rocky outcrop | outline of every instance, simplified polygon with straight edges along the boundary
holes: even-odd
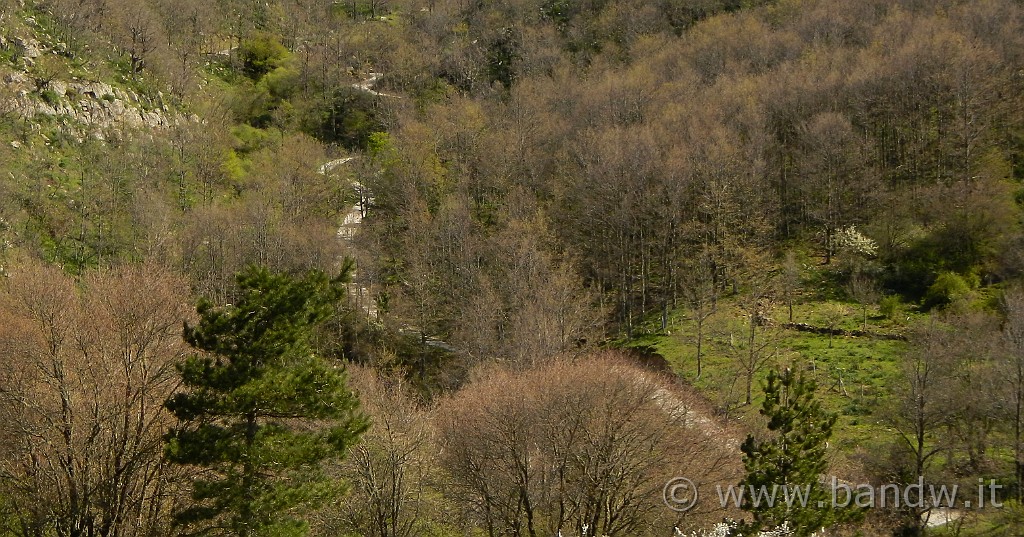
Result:
[[[27,75],[15,72],[4,77],[4,83],[14,90],[13,112],[29,120],[41,114],[64,119],[72,127],[84,127],[96,134],[111,129],[165,128],[174,124],[163,109],[146,110],[137,94],[100,82],[65,81],[55,80],[40,84],[41,90],[30,89],[36,81],[31,81]]]
[[[157,129],[169,127],[178,121],[161,103],[155,105],[135,92],[103,82],[77,79],[39,78],[34,72],[32,66],[45,55],[59,55],[62,44],[53,47],[42,44],[34,38],[10,35],[0,37],[0,48],[15,48],[22,63],[20,69],[11,64],[7,73],[0,71],[0,106],[4,111],[30,120],[42,116],[54,117],[61,129],[79,136],[90,135],[100,138],[111,132],[139,129]]]

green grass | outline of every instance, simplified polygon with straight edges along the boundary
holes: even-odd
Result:
[[[1002,508],[977,511],[969,511],[961,523],[955,523],[928,529],[928,535],[935,537],[1015,537],[1022,534],[1021,528],[1024,527],[1024,509],[1017,505],[1007,501]]]
[[[773,356],[754,379],[752,405],[745,405],[745,377],[734,355],[743,352],[747,326],[745,318],[733,299],[719,301],[717,312],[705,322],[701,378],[696,378],[696,324],[685,309],[671,312],[665,332],[660,331],[660,316],[646,327],[647,334],[625,342],[626,346],[651,348],[663,356],[678,375],[695,386],[724,415],[753,425],[759,417],[761,383],[768,369],[773,366],[798,368],[817,382],[824,407],[840,415],[833,440],[840,452],[851,453],[885,432],[876,411],[885,401],[898,374],[898,359],[907,346],[906,342],[865,337],[834,336],[830,345],[828,336],[782,328],[789,319],[788,308],[779,304],[770,311],[768,325],[759,328],[759,336],[769,341]],[[810,301],[794,304],[793,322],[827,327],[827,312],[836,308],[845,312],[836,327],[854,331],[862,328],[863,316],[859,306],[834,300],[817,300],[823,293],[813,293]],[[868,309],[867,330],[876,333],[904,333],[926,316],[912,311],[901,311],[891,319],[880,315],[876,306]]]

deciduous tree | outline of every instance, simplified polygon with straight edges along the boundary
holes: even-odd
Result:
[[[88,271],[78,282],[54,267],[23,263],[10,267],[0,295],[0,467],[0,488],[16,522],[14,533],[23,537],[50,535],[117,537],[139,537],[170,532],[170,511],[183,484],[179,472],[162,461],[162,434],[172,420],[160,404],[175,388],[174,364],[186,350],[180,339],[180,323],[189,316],[184,299],[188,290],[179,279],[152,265]]]
[[[665,483],[672,476],[688,476],[693,482],[706,485],[737,477],[735,463],[724,446],[731,432],[702,414],[701,406],[679,387],[668,385],[649,372],[621,361],[618,357],[605,355],[545,363],[524,372],[490,369],[481,379],[443,403],[439,423],[443,467],[455,478],[455,496],[468,511],[467,516],[492,535],[506,534],[535,536],[563,534],[623,536],[659,535],[676,522],[662,502]],[[686,515],[688,523],[709,516],[710,504],[700,504]]]

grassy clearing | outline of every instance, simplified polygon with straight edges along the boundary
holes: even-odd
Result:
[[[759,417],[761,383],[768,369],[773,366],[798,368],[817,381],[824,405],[841,416],[835,434],[835,441],[840,452],[849,454],[861,448],[885,430],[875,412],[885,401],[898,372],[898,358],[908,345],[901,341],[861,337],[830,336],[782,328],[789,319],[788,306],[778,304],[768,314],[769,322],[758,328],[758,337],[770,342],[768,349],[772,356],[754,378],[752,405],[745,405],[745,375],[736,356],[745,353],[747,320],[732,298],[719,301],[716,313],[705,322],[701,377],[696,378],[696,324],[686,310],[677,310],[669,316],[666,330],[661,331],[659,317],[656,330],[630,341],[627,346],[650,348],[662,355],[679,375],[703,392],[724,416],[753,424]],[[927,316],[903,307],[891,317],[880,316],[877,306],[868,307],[866,328],[863,312],[858,305],[833,299],[819,300],[815,299],[794,304],[792,321],[820,327],[832,326],[844,330],[866,329],[872,333],[903,334]]]
[[[677,374],[700,390],[724,417],[752,426],[758,425],[762,380],[771,366],[799,368],[817,381],[823,406],[839,415],[832,442],[840,465],[857,458],[858,453],[878,453],[895,437],[881,418],[899,376],[900,358],[909,345],[903,341],[865,337],[834,336],[831,341],[827,335],[782,328],[790,320],[788,306],[775,305],[767,314],[769,320],[760,330],[760,336],[771,342],[772,358],[755,377],[752,404],[746,406],[744,374],[735,355],[742,352],[747,320],[734,298],[727,297],[719,302],[716,313],[704,323],[703,374],[696,378],[696,324],[686,309],[678,309],[668,316],[666,330],[661,330],[660,316],[645,327],[647,334],[629,341],[626,345],[654,350],[665,358]],[[793,307],[792,322],[851,331],[864,329],[875,334],[907,334],[930,318],[915,307],[902,304],[889,316],[882,315],[877,306],[868,307],[866,318],[859,304],[844,301],[841,293],[827,291],[831,284],[823,280],[819,289],[807,291]],[[1019,535],[1024,519],[1024,508],[1010,504],[1005,509],[971,512],[959,523],[930,529],[928,534],[937,536],[992,537]],[[990,457],[1008,461],[1012,454],[992,450]],[[988,291],[978,294],[978,303],[988,299]],[[932,464],[939,468],[944,463],[939,458]]]

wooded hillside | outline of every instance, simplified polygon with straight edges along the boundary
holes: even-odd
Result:
[[[197,466],[172,464],[163,450],[164,433],[180,425],[162,403],[188,389],[174,369],[210,352],[178,338],[180,324],[242,300],[239,273],[256,264],[286,279],[320,271],[344,289],[310,330],[307,352],[353,370],[347,385],[362,398],[371,429],[335,446],[339,459],[317,470],[337,482],[338,502],[328,501],[286,531],[352,535],[668,535],[669,529],[700,530],[734,511],[697,510],[684,516],[660,508],[660,482],[683,471],[713,483],[739,482],[741,436],[768,434],[757,408],[768,371],[791,368],[816,381],[824,409],[838,415],[830,471],[853,483],[999,481],[1004,501],[1024,495],[1024,305],[1024,4],[1016,0],[479,0],[0,0],[0,318],[0,354],[0,536],[167,535],[197,496],[188,492]],[[921,533],[928,509],[876,510],[848,531]],[[1006,510],[965,514],[956,531],[1014,531],[1022,513],[1018,502]],[[697,423],[643,399],[671,391]],[[303,417],[253,414],[287,430]],[[617,473],[630,476],[627,487],[604,496]],[[567,408],[608,409],[609,414],[563,415]],[[596,506],[619,501],[615,516]],[[635,445],[607,431],[623,428]],[[620,424],[612,410],[636,416]],[[506,384],[528,399],[505,396]]]

